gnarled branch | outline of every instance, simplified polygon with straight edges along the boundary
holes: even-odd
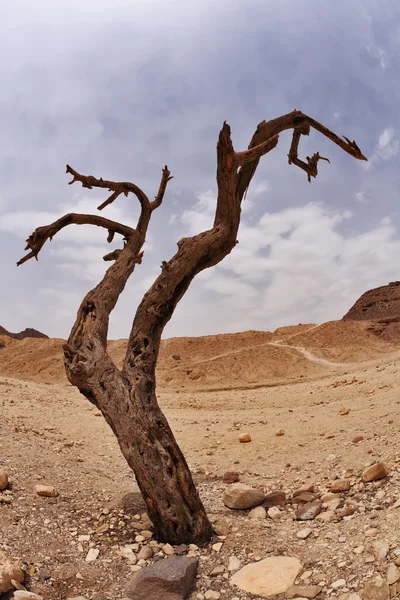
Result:
[[[72,174],[74,178],[68,183],[70,185],[78,181],[81,183],[83,188],[93,189],[93,187],[105,188],[113,192],[111,196],[100,205],[98,206],[98,210],[101,210],[110,204],[121,194],[128,196],[129,191],[132,193],[138,198],[143,210],[150,210],[150,203],[146,194],[136,185],[130,182],[117,182],[105,180],[91,176],[81,175],[67,164],[66,168],[66,172]]]
[[[66,215],[49,225],[38,227],[29,237],[26,241],[27,243],[25,250],[30,250],[32,251],[17,262],[17,266],[21,265],[33,257],[37,259],[38,254],[47,240],[51,241],[55,234],[67,226],[72,224],[83,225],[91,224],[108,229],[108,235],[107,242],[111,242],[115,233],[121,234],[125,239],[129,239],[135,232],[133,228],[105,218],[97,215],[92,215],[71,213]]]
[[[155,198],[151,203],[151,209],[154,210],[160,206],[162,202],[166,189],[168,183],[173,177],[168,169],[167,164],[163,170],[159,189],[157,194]]]
[[[238,174],[238,191],[240,199],[243,199],[257,168],[260,158],[265,152],[265,147],[269,140],[272,140],[282,132],[289,129],[294,129],[291,150],[289,154],[289,164],[295,164],[307,173],[309,182],[312,177],[316,177],[318,160],[324,159],[317,152],[311,158],[307,157],[307,163],[298,159],[298,146],[301,135],[309,135],[311,127],[319,132],[356,159],[366,161],[367,159],[362,153],[355,141],[351,141],[347,138],[342,139],[322,124],[300,111],[294,110],[292,112],[267,122],[263,121],[258,126],[249,145],[249,149],[243,153],[237,153],[241,156],[254,158],[249,161],[241,159],[242,165]]]

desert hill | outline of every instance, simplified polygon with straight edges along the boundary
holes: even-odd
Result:
[[[366,292],[360,297],[343,318],[346,321],[371,321],[370,331],[385,341],[397,343],[400,339],[400,281],[392,282],[387,285],[372,289]]]
[[[32,328],[28,328],[18,333],[12,333],[5,329],[4,327],[0,326],[0,336],[6,336],[10,337],[14,339],[21,340],[27,338],[42,338],[49,339],[48,336]]]
[[[392,282],[387,285],[372,289],[364,293],[360,297],[343,318],[345,320],[396,321],[400,321],[400,281]]]
[[[248,331],[241,333],[215,335],[193,338],[173,338],[162,341],[157,371],[158,389],[171,390],[207,390],[244,388],[278,384],[288,381],[320,376],[331,373],[333,368],[348,363],[357,363],[391,353],[398,349],[398,343],[376,336],[371,322],[342,320],[330,322],[320,325],[300,325],[280,328],[273,332]],[[64,341],[60,339],[37,339],[27,338],[19,340],[4,336],[0,338],[4,345],[0,355],[0,375],[44,383],[68,383],[64,370],[62,348]],[[118,366],[122,366],[128,340],[110,341],[108,347],[110,355]]]

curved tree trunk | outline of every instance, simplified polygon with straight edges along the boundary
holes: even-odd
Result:
[[[344,141],[322,125],[298,110],[271,121],[260,123],[246,152],[235,152],[232,145],[229,126],[225,123],[220,133],[217,149],[217,176],[218,192],[215,220],[212,229],[178,242],[178,251],[169,262],[163,262],[161,273],[144,297],[137,310],[129,338],[123,369],[119,370],[107,354],[107,339],[109,316],[135,267],[142,259],[142,250],[152,212],[161,204],[171,174],[165,166],[157,197],[151,202],[141,189],[129,182],[114,182],[81,175],[67,165],[67,171],[86,188],[98,187],[109,189],[113,194],[97,208],[102,209],[122,195],[134,194],[140,202],[141,212],[136,229],[97,216],[69,214],[48,226],[37,228],[28,239],[26,249],[31,251],[18,264],[37,256],[45,242],[68,224],[92,224],[108,229],[108,242],[112,241],[116,233],[124,236],[124,247],[108,254],[103,258],[114,262],[102,280],[83,300],[64,351],[66,372],[70,382],[101,411],[117,438],[123,455],[134,472],[147,507],[148,514],[154,525],[156,539],[174,544],[189,543],[205,544],[212,536],[212,528],[192,479],[187,463],[157,402],[155,370],[163,330],[194,277],[203,270],[219,263],[235,247],[240,222],[241,204],[261,157],[277,146],[280,131],[294,129],[288,164],[294,164],[306,172],[309,180],[317,175],[317,164],[322,157],[317,153],[303,161],[298,158],[298,146],[301,135],[308,135],[311,127],[323,134],[355,158],[366,160],[355,142]]]

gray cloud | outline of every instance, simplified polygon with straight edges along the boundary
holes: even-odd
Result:
[[[399,54],[398,27],[400,6],[369,0],[352,0],[342,3],[289,0],[283,3],[261,0],[236,1],[118,0],[7,2],[3,4],[0,164],[2,187],[0,194],[0,245],[3,258],[2,325],[15,330],[31,325],[57,336],[67,335],[80,299],[105,269],[102,259],[106,245],[103,234],[78,227],[62,233],[41,253],[40,260],[16,269],[15,262],[23,255],[23,241],[37,225],[56,219],[64,210],[95,210],[101,193],[68,187],[64,167],[67,162],[80,171],[110,178],[133,180],[152,196],[157,190],[162,166],[167,163],[174,175],[164,203],[153,220],[143,266],[135,272],[112,319],[111,337],[126,337],[137,302],[158,271],[161,261],[175,252],[177,239],[211,222],[215,192],[215,147],[219,128],[225,119],[231,124],[235,147],[244,150],[258,122],[298,108],[352,139],[372,158],[368,171],[316,133],[301,142],[302,155],[317,150],[331,158],[332,165],[321,165],[319,178],[309,186],[303,173],[286,164],[290,135],[283,135],[278,148],[262,161],[245,205],[239,245],[223,264],[197,278],[165,332],[169,335],[185,335],[254,328],[264,329],[287,323],[338,318],[366,287],[395,279],[400,224],[397,211],[399,115]],[[133,221],[137,210],[131,197],[108,210],[110,218]]]

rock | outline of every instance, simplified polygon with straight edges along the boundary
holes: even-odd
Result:
[[[217,542],[212,545],[212,549],[216,552],[220,552],[221,548],[222,550],[223,543],[221,542]]]
[[[363,473],[362,478],[362,482],[366,483],[382,479],[388,475],[389,471],[388,466],[384,463],[377,463],[367,468]]]
[[[371,549],[372,548],[373,553],[378,560],[383,560],[387,555],[389,551],[389,543],[385,540],[377,540],[372,543]]]
[[[389,588],[388,584],[379,576],[374,580],[364,585],[362,589],[358,592],[363,600],[389,600],[390,595]]]
[[[229,508],[234,509],[245,509],[254,507],[262,503],[265,497],[262,491],[242,483],[234,483],[225,491],[223,499],[224,504]]]
[[[261,506],[257,506],[257,507],[252,509],[249,514],[249,518],[255,520],[262,520],[266,518],[267,514],[266,509]]]
[[[0,471],[0,490],[3,490],[7,488],[9,481],[7,473],[3,471]]]
[[[239,481],[239,473],[234,471],[229,471],[224,473],[222,480],[224,483],[231,484]]]
[[[220,521],[218,521],[213,524],[213,527],[214,531],[217,535],[221,535],[225,536],[229,534],[230,532],[230,527],[226,522]]]
[[[232,572],[236,571],[240,568],[241,562],[236,556],[230,556],[228,562],[228,571]]]
[[[299,495],[305,492],[310,492],[310,493],[314,491],[315,487],[314,483],[310,483],[312,482],[305,484],[293,492],[293,498],[295,498]]]
[[[128,560],[132,565],[136,564],[137,560],[137,557],[132,548],[128,545],[124,547],[119,549],[119,554],[124,558]]]
[[[144,568],[134,574],[126,589],[126,596],[134,600],[185,600],[189,594],[191,588],[195,579],[198,563],[197,559],[185,557],[174,557],[170,559],[160,560],[151,565]]]
[[[145,545],[147,546],[143,546],[139,552],[138,551],[137,558],[139,560],[146,560],[150,559],[153,555],[153,551],[151,547],[152,546]]]
[[[323,507],[326,508],[331,511],[335,511],[338,507],[340,504],[340,498],[336,498],[327,502],[323,502]]]
[[[317,585],[305,586],[298,585],[294,585],[289,587],[286,591],[285,595],[287,599],[298,598],[303,598],[312,599],[316,597],[321,591],[322,587]]]
[[[394,563],[390,563],[387,569],[386,574],[386,581],[388,585],[391,585],[397,582],[400,578],[400,572],[396,565]]]
[[[36,594],[31,592],[19,590],[18,590],[14,592],[13,598],[16,600],[43,600],[42,596]]]
[[[330,587],[335,590],[340,588],[346,586],[346,580],[342,579],[339,579],[330,584]]]
[[[270,518],[274,520],[281,518],[282,514],[282,513],[278,507],[274,506],[270,508],[267,510],[269,518]]]
[[[280,429],[276,431],[275,435],[278,437],[284,436],[285,435],[285,431],[282,429]]]
[[[334,518],[335,514],[333,511],[329,510],[322,512],[318,515],[316,517],[317,520],[320,521],[327,523],[331,521]]]
[[[88,552],[86,556],[85,561],[88,563],[93,562],[98,558],[100,551],[99,549],[95,548],[91,548]]]
[[[189,550],[188,546],[185,544],[180,544],[174,548],[174,551],[176,555],[182,555],[186,554]]]
[[[300,530],[296,533],[296,537],[299,539],[306,539],[311,535],[312,531],[313,530],[309,528],[305,528]]]
[[[153,532],[149,530],[141,530],[141,534],[144,538],[149,540],[150,539],[153,537]]]
[[[322,504],[319,499],[299,507],[295,512],[296,520],[313,520],[320,513],[322,508]]]
[[[7,592],[13,588],[13,583],[12,585],[11,580],[15,580],[20,583],[22,583],[24,579],[24,575],[18,563],[12,560],[4,551],[0,550],[0,595]]]
[[[265,498],[263,503],[263,507],[265,508],[269,508],[273,506],[278,506],[282,507],[286,505],[287,501],[285,493],[283,491],[277,490],[279,491],[273,491],[265,495]]]
[[[171,556],[174,555],[175,552],[173,547],[168,543],[162,547],[163,552],[167,555]]]
[[[53,498],[59,496],[59,492],[57,491],[55,487],[51,486],[41,485],[36,485],[35,487],[35,491],[37,495],[47,497],[51,497]]]
[[[217,566],[211,571],[210,576],[211,577],[217,577],[222,575],[225,571],[225,570],[223,566]]]
[[[359,436],[355,436],[352,440],[352,443],[356,444],[364,440],[364,436],[361,435],[357,435]]]
[[[265,559],[258,562],[248,564],[235,574],[231,579],[231,583],[244,591],[263,597],[284,593],[294,582],[302,567],[300,561],[296,558],[284,556],[278,556]]]
[[[239,435],[239,441],[242,443],[246,443],[251,442],[251,435],[247,432]]]
[[[344,479],[340,480],[341,479],[331,482],[330,487],[332,493],[341,493],[349,491],[351,486],[351,483],[349,479]]]
[[[303,492],[299,494],[298,494],[295,499],[294,499],[296,503],[301,503],[303,504],[314,501],[315,499],[315,495],[309,492]]]
[[[216,591],[212,590],[207,590],[204,595],[205,600],[219,600],[221,597],[220,593]]]

